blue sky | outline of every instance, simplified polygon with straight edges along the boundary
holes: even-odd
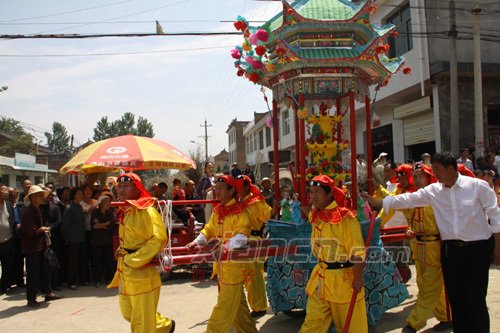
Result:
[[[155,37],[140,38],[53,39],[0,40],[0,86],[8,86],[8,90],[0,93],[0,116],[11,117],[34,127],[36,136],[42,140],[44,130],[50,130],[54,121],[60,121],[75,138],[77,144],[92,138],[95,125],[103,115],[114,121],[127,111],[145,117],[153,123],[156,137],[166,141],[186,152],[195,150],[197,146],[191,140],[201,143],[204,129],[200,126],[206,118],[209,124],[209,154],[214,155],[227,147],[227,127],[232,119],[251,120],[254,111],[268,111],[258,86],[236,76],[233,61],[229,54],[230,49],[241,42],[242,36],[192,37]],[[231,23],[219,22],[235,19],[239,14],[250,20],[268,20],[282,8],[280,2],[267,2],[247,0],[89,0],[55,1],[16,0],[0,2],[0,34],[75,33],[151,33],[155,31],[155,20],[160,21],[165,32],[207,31],[235,31]],[[122,54],[137,51],[141,54]],[[88,54],[116,54],[94,56]]]

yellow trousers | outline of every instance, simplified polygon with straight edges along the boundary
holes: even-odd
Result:
[[[131,333],[170,333],[172,328],[172,320],[164,317],[156,311],[159,299],[160,289],[158,288],[150,292],[140,294],[132,296],[119,294],[119,300],[122,316],[131,324]]]
[[[247,291],[248,297],[248,301],[251,310],[258,312],[259,311],[267,311],[267,304],[266,287],[264,277],[264,263],[255,262],[254,267],[255,271],[251,275],[249,279],[245,280],[245,287]]]
[[[256,333],[257,331],[255,321],[251,318],[245,295],[243,289],[243,283],[233,285],[221,284],[217,302],[208,321],[207,329],[206,333],[227,333],[234,327],[237,333]]]
[[[432,314],[441,322],[451,321],[451,310],[449,319],[447,315],[445,295],[443,280],[442,271],[440,266],[432,266],[416,260],[417,284],[419,290],[416,303],[407,320],[408,325],[418,330],[425,327],[427,320]]]
[[[316,292],[308,297],[306,309],[306,317],[299,333],[326,333],[328,330],[333,319],[336,332],[343,332],[345,322],[350,304],[343,304],[333,303],[319,299]],[[368,333],[368,328],[365,299],[361,299],[356,302],[349,328],[349,332],[356,333]]]

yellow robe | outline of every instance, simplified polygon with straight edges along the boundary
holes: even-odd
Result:
[[[253,263],[249,262],[233,261],[225,261],[227,262],[214,263],[214,274],[218,275],[219,286],[220,288],[217,302],[208,321],[207,329],[207,333],[227,333],[234,327],[238,333],[252,333],[257,332],[255,324],[251,316],[243,290],[243,284],[251,275],[254,270]],[[218,207],[214,210],[208,223],[201,232],[209,241],[216,239],[222,244],[228,242],[235,234],[242,234],[248,237],[250,234],[250,224],[248,212],[239,206],[233,198],[232,200],[223,207]],[[226,209],[225,213],[222,212]]]
[[[250,278],[245,281],[245,287],[247,291],[250,308],[254,311],[258,312],[267,310],[267,304],[266,287],[264,277],[264,263],[259,261],[254,262],[254,271]],[[258,201],[251,193],[242,201],[246,206],[250,219],[250,227],[252,231],[260,231],[263,225],[270,219],[271,213],[271,207],[266,203],[264,199]],[[260,240],[262,238],[258,236],[251,236],[250,239]]]
[[[399,186],[397,186],[393,192],[389,192],[387,189],[382,186],[379,186],[374,192],[374,198],[378,199],[382,199],[388,196],[395,196],[404,193],[404,190]],[[391,209],[387,212],[384,211],[384,209],[381,209],[377,217],[381,219],[381,228],[384,228],[387,223],[393,218],[396,212],[396,211]]]
[[[342,333],[350,302],[354,291],[352,287],[354,275],[354,267],[338,269],[327,269],[325,262],[348,262],[353,255],[364,259],[365,251],[360,225],[355,215],[349,212],[337,222],[322,221],[320,216],[313,223],[313,212],[309,212],[309,219],[312,224],[311,246],[313,253],[318,259],[319,263],[314,267],[306,288],[308,299],[306,310],[306,317],[300,333],[327,332],[332,319],[337,331]],[[368,331],[366,308],[364,297],[364,289],[357,296],[349,332],[363,333]],[[334,200],[324,211],[333,211],[338,210],[337,204]]]
[[[410,220],[409,227],[421,240],[413,239],[410,242],[416,266],[417,276],[417,283],[419,290],[416,303],[412,311],[407,319],[407,323],[412,327],[418,330],[425,327],[427,319],[433,314],[439,321],[444,322],[451,320],[451,311],[449,311],[450,318],[449,319],[446,306],[445,292],[441,267],[440,257],[441,249],[441,242],[439,238],[439,230],[436,223],[432,207],[415,208]]]
[[[120,305],[123,317],[131,323],[131,329],[133,333],[171,332],[172,321],[156,312],[159,298],[159,290],[161,283],[158,268],[149,264],[154,257],[162,250],[168,239],[161,217],[154,207],[142,208],[126,205],[123,218],[119,226],[119,233],[120,245],[116,273],[108,288],[119,287]],[[124,249],[136,251],[130,253]]]

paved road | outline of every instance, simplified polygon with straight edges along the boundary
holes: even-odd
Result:
[[[39,309],[32,310],[26,306],[24,290],[14,289],[7,294],[0,296],[0,333],[76,332],[80,333],[93,332],[129,332],[129,327],[120,315],[116,291],[103,288],[90,287],[81,287],[75,291],[65,289],[59,292],[65,298],[45,304]],[[215,283],[211,281],[193,281],[191,272],[178,272],[162,287],[159,307],[160,311],[176,320],[178,333],[202,333],[206,328],[206,324],[216,300],[217,288]],[[370,333],[399,332],[404,325],[404,321],[415,301],[417,292],[415,280],[413,278],[409,283],[410,298],[398,307],[389,311],[375,327],[371,328]],[[298,332],[303,319],[297,318],[290,318],[283,314],[275,315],[270,313],[258,320],[257,325],[261,333],[285,333]],[[500,332],[500,270],[492,268],[490,272],[488,303],[490,310],[492,333]],[[429,328],[436,324],[437,320],[431,319],[423,332],[432,332]]]

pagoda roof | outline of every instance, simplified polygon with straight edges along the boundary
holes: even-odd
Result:
[[[263,57],[257,56],[253,47],[245,54],[242,49],[235,53],[241,57],[236,64],[241,70],[238,75],[254,75],[246,77],[255,83],[260,82],[266,84],[275,82],[274,78],[291,70],[311,68],[336,68],[340,70],[352,68],[361,81],[369,85],[374,84],[385,84],[398,70],[404,63],[404,57],[388,58],[386,54],[389,49],[388,44],[384,44],[389,35],[394,33],[395,26],[391,24],[376,26],[370,22],[370,17],[377,8],[368,0],[356,2],[349,0],[295,0],[292,4],[283,0],[283,9],[261,27],[248,27],[245,37],[248,49],[249,42],[246,38],[253,39],[258,30],[268,32],[268,37],[265,42],[260,42],[260,49],[264,44],[268,54]],[[260,67],[254,67],[256,59]]]
[[[322,21],[346,21],[354,19],[367,4],[366,0],[357,4],[349,0],[297,0],[290,5],[297,14],[306,19]],[[283,25],[283,12],[280,12],[265,24],[273,31],[279,28]]]

